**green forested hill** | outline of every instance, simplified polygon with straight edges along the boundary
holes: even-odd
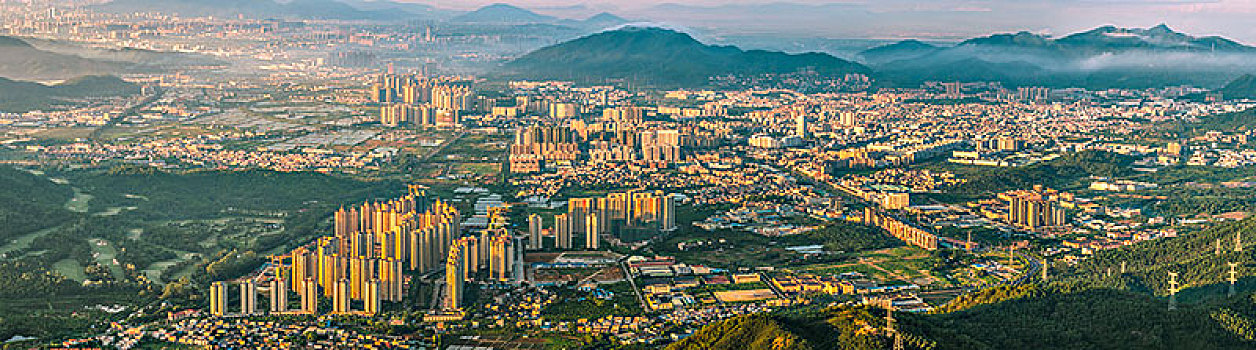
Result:
[[[140,89],[138,85],[128,82],[114,76],[82,76],[54,85],[44,85],[39,83],[13,80],[0,77],[0,112],[22,113],[32,110],[53,108],[57,106],[72,104],[66,100],[93,97],[102,97],[125,96],[139,93]]]
[[[1234,235],[1244,233],[1246,243],[1256,239],[1256,217],[1170,238],[1102,252],[1074,267],[1054,263],[1052,267],[1053,281],[998,287],[963,295],[929,314],[899,314],[897,319],[910,349],[1256,349],[1256,273],[1252,246],[1240,252],[1234,250]],[[781,315],[761,315],[712,324],[668,350],[709,349],[772,349],[770,342],[780,339],[793,341],[790,349],[885,349],[890,339],[877,329],[885,324],[883,310],[860,307],[836,307],[805,317],[788,317]],[[1177,296],[1178,309],[1168,310],[1167,288],[1168,272],[1177,272],[1183,289]],[[1237,295],[1227,297],[1228,262],[1240,262]],[[1221,255],[1215,252],[1217,238],[1223,242]],[[1120,262],[1126,262],[1126,274],[1120,274]]]
[[[878,310],[861,307],[848,308],[834,308],[799,314],[781,314],[744,316],[712,324],[679,342],[669,345],[666,350],[830,350],[886,349],[889,343],[878,328],[884,325],[884,320],[872,314]]]
[[[751,315],[732,319],[716,323],[706,327],[694,335],[668,347],[668,350],[730,349],[763,350],[811,350],[815,348],[797,335],[783,328],[780,322],[770,317],[762,315]]]

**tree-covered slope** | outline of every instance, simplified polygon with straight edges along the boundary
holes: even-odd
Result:
[[[69,186],[55,184],[46,178],[6,166],[0,166],[0,243],[5,243],[15,236],[55,225],[65,221],[73,214],[63,206],[73,196],[73,192]]]
[[[85,76],[76,78],[54,85],[45,85],[37,83],[12,80],[0,77],[0,112],[20,113],[32,110],[53,108],[57,106],[73,104],[67,100],[94,97],[107,97],[133,95],[140,92],[139,86],[113,76]]]

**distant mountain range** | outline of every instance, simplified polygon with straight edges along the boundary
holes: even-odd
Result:
[[[856,56],[863,65],[820,53],[792,55],[762,50],[742,50],[735,47],[704,45],[686,34],[659,28],[630,27],[595,34],[537,50],[505,64],[502,71],[517,77],[589,80],[623,79],[666,84],[703,84],[710,76],[733,73],[774,73],[789,72],[810,67],[818,72],[840,74],[855,72],[872,74],[884,86],[915,87],[926,81],[998,81],[1008,87],[1031,86],[1106,88],[1142,88],[1181,85],[1220,87],[1242,74],[1256,73],[1256,49],[1222,37],[1196,37],[1176,32],[1164,25],[1144,29],[1107,26],[1058,38],[1025,32],[994,35],[970,39],[953,46],[939,46],[915,40],[907,40],[862,51]]]
[[[1243,73],[1256,72],[1256,49],[1221,37],[1195,37],[1177,32],[1164,25],[1144,29],[1106,26],[1056,39],[1047,36],[1025,32],[994,35],[966,40],[952,47],[940,47],[912,40],[904,41],[863,51],[859,55],[861,60],[875,69],[883,79],[902,86],[913,86],[924,81],[999,81],[1009,85],[1080,86],[1094,88],[1123,87],[1147,87],[1184,84],[1216,87]]]
[[[139,86],[125,81],[114,76],[85,76],[65,81],[55,85],[50,85],[0,78],[0,112],[19,113],[39,109],[46,109],[61,105],[68,104],[68,99],[92,97],[107,97],[132,95],[140,92]]]
[[[87,75],[115,73],[121,71],[122,67],[118,64],[89,59],[78,56],[58,53],[39,49],[19,38],[0,36],[0,77],[23,80],[58,80]]]
[[[204,66],[221,65],[225,63],[209,57],[195,54],[162,52],[138,49],[101,49],[84,47],[73,43],[50,40],[0,36],[0,77],[21,80],[50,81],[69,79],[89,75],[104,75],[128,72],[149,72],[183,66]]]
[[[663,28],[631,26],[602,32],[537,50],[505,64],[499,73],[507,77],[544,79],[569,79],[585,81],[603,81],[609,79],[627,79],[639,82],[667,85],[682,85],[705,84],[711,76],[727,74],[752,74],[796,72],[805,69],[827,74],[868,73],[868,69],[861,65],[821,53],[790,54],[758,50],[744,50],[731,46],[715,46],[703,44],[687,34]]]
[[[541,14],[519,7],[502,3],[498,3],[485,6],[471,12],[453,17],[449,21],[455,23],[478,24],[511,24],[515,25],[534,24],[552,24],[588,30],[595,30],[608,28],[630,23],[630,21],[610,13],[604,12],[593,15],[584,20],[565,19]]]
[[[507,23],[511,24],[534,23],[550,22],[558,20],[556,17],[538,14],[534,12],[512,5],[501,3],[497,3],[482,7],[474,11],[457,16],[450,20],[454,22],[487,23]]]

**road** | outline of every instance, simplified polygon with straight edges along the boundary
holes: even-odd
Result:
[[[1017,258],[1025,260],[1029,263],[1029,268],[1011,284],[1016,285],[1020,285],[1031,279],[1036,275],[1038,275],[1040,270],[1042,267],[1038,259],[1031,256],[1028,256],[1022,253],[1017,252],[1015,254]]]
[[[635,283],[635,280],[629,270],[625,263],[626,259],[624,259],[619,261],[619,264],[625,275],[625,277],[630,283],[630,284],[642,310],[651,310],[648,305],[645,301],[638,287]]]

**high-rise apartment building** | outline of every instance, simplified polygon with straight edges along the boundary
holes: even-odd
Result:
[[[540,215],[535,213],[528,216],[528,249],[537,250],[543,249],[542,242],[542,219]]]
[[[226,283],[221,281],[213,282],[210,287],[210,296],[209,300],[210,304],[210,314],[216,316],[225,316],[227,312],[228,287]]]
[[[257,288],[256,283],[251,280],[246,280],[240,284],[240,294],[241,314],[247,316],[258,314],[256,307],[256,302]]]
[[[570,218],[568,214],[559,214],[555,216],[554,232],[557,249],[572,249],[572,232]]]
[[[270,311],[273,313],[281,313],[287,311],[288,299],[288,284],[281,278],[283,277],[277,275],[270,283]]]

